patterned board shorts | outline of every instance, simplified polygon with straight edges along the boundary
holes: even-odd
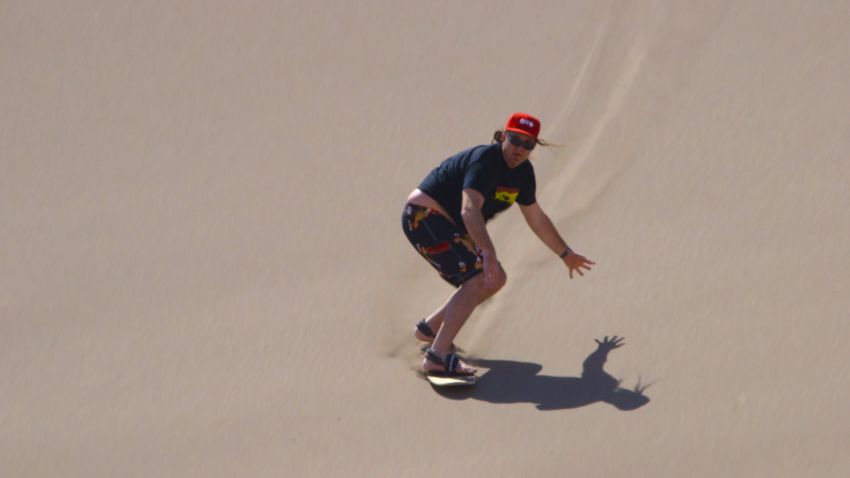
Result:
[[[435,268],[442,278],[454,286],[459,287],[466,281],[483,271],[483,261],[477,246],[471,238],[457,226],[435,210],[425,207],[408,203],[405,207],[402,216],[402,226],[405,234],[416,250]]]

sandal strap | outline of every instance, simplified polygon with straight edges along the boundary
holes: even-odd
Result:
[[[427,337],[434,337],[436,335],[424,319],[419,322],[416,325],[417,330]]]
[[[444,367],[445,369],[445,373],[452,374],[457,372],[460,362],[460,358],[457,354],[451,353],[444,358],[439,356],[432,348],[428,348],[425,352],[426,358],[430,361]]]
[[[459,356],[453,353],[451,353],[446,356],[444,360],[445,362],[445,366],[447,373],[453,373],[457,372],[458,366],[460,362]]]
[[[445,367],[445,363],[443,358],[436,354],[430,346],[425,352],[426,358],[430,361],[437,364]]]

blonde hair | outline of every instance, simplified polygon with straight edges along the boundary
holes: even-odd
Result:
[[[502,143],[502,135],[508,132],[504,130],[496,130],[493,134],[493,141],[498,143]],[[535,140],[537,144],[543,147],[563,147],[549,142],[539,138]]]

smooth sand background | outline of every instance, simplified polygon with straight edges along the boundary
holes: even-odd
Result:
[[[840,1],[589,1],[541,2],[6,1],[0,7],[0,473],[5,477],[430,476],[843,477],[850,473],[848,312],[850,305],[850,2]],[[489,227],[510,279],[504,291],[477,311],[458,340],[469,356],[500,363],[509,380],[483,382],[469,394],[438,394],[414,372],[419,358],[411,327],[452,292],[409,247],[398,223],[405,196],[435,164],[458,150],[482,143],[518,109],[543,119],[542,136],[565,147],[533,152],[540,202],[574,248],[599,263],[584,279],[569,281],[566,268],[529,232],[516,208],[497,218]],[[624,335],[628,345],[611,353],[606,369],[627,387],[650,382],[647,406],[627,412],[602,402],[576,406],[568,390],[597,337]]]

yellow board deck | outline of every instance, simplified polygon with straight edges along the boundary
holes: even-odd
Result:
[[[444,376],[433,374],[426,374],[426,378],[432,385],[440,387],[453,386],[455,387],[460,386],[471,386],[476,384],[479,377],[474,375],[468,376]]]

